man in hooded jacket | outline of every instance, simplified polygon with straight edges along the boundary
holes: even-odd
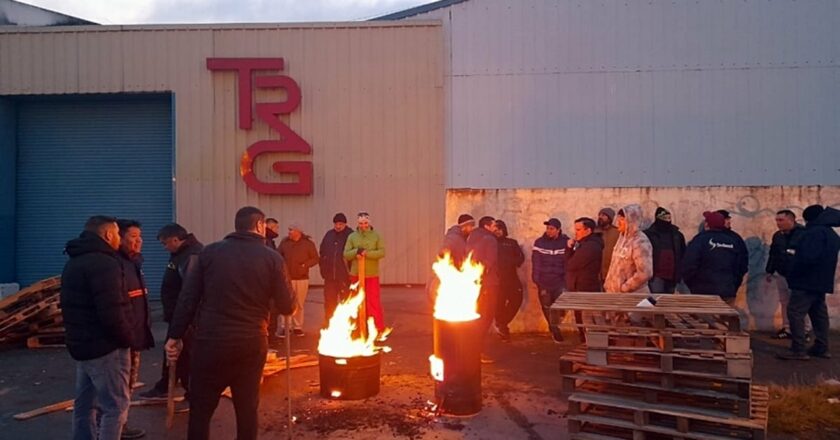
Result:
[[[472,231],[467,239],[467,254],[472,253],[472,258],[474,262],[480,263],[484,266],[484,270],[481,281],[481,289],[478,300],[478,312],[481,316],[481,335],[485,334],[494,320],[497,304],[499,287],[498,258],[498,243],[495,234],[495,218],[488,216],[483,216],[478,223],[478,228]]]
[[[499,278],[500,282],[498,301],[495,315],[496,331],[504,341],[510,340],[510,331],[508,326],[515,317],[523,301],[523,287],[517,271],[524,262],[525,257],[520,245],[515,239],[508,237],[508,228],[503,220],[495,220],[496,226],[495,234],[497,238]]]
[[[840,227],[840,210],[819,205],[812,205],[803,210],[803,217],[806,221],[806,228],[799,241],[787,278],[791,291],[791,297],[788,306],[788,315],[792,335],[790,352],[778,354],[781,359],[806,360],[811,356],[830,359],[828,340],[829,328],[829,318],[825,298],[825,294],[834,292],[836,269],[840,247],[840,238],[832,228]],[[806,314],[810,317],[815,337],[814,345],[806,352],[804,318]]]
[[[642,209],[637,203],[626,206],[618,212],[616,219],[620,235],[613,251],[609,269],[604,284],[605,292],[638,293],[651,293],[648,284],[653,275],[652,247],[649,238],[639,229],[642,218]]]
[[[686,239],[677,226],[673,225],[671,212],[662,207],[658,207],[655,212],[655,219],[653,224],[644,231],[651,243],[653,251],[653,277],[649,282],[649,286],[652,293],[674,293],[676,285],[679,281],[681,276],[681,263],[686,247]]]

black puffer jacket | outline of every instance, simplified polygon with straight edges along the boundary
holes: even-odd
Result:
[[[565,255],[567,243],[570,238],[566,235],[561,233],[558,237],[553,239],[544,234],[535,241],[532,250],[532,279],[539,289],[556,289],[565,286],[566,260]]]
[[[604,245],[602,235],[593,233],[577,242],[576,248],[571,248],[567,247],[565,254],[566,262],[565,266],[566,272],[565,274],[566,290],[573,292],[597,292],[601,290],[600,275]]]
[[[83,232],[80,237],[67,243],[65,251],[70,257],[63,270],[60,300],[64,324],[66,331],[66,344],[71,356],[77,360],[88,360],[101,357],[119,348],[128,348],[131,343],[132,315],[131,306],[126,295],[123,268],[115,250],[96,234],[89,232]]]
[[[132,339],[130,347],[134,350],[144,350],[154,347],[154,339],[151,330],[149,307],[147,294],[148,292],[142,270],[143,259],[142,254],[129,256],[121,250],[118,253],[123,269],[126,293],[130,303],[132,312]]]
[[[291,299],[290,287],[285,274],[283,258],[280,254],[268,248],[262,236],[248,232],[236,232],[228,235],[221,241],[208,245],[198,256],[198,260],[189,269],[168,333],[169,338],[180,339],[192,323],[195,327],[195,338],[200,340],[233,341],[253,338],[267,335],[270,305],[272,298],[279,314],[288,315],[294,311]]]
[[[320,260],[319,261],[319,267],[321,275],[325,281],[345,282],[349,282],[349,269],[344,259],[343,254],[347,239],[354,230],[349,227],[345,227],[341,232],[331,229],[326,232],[320,244],[319,249]]]
[[[169,262],[163,275],[161,289],[161,300],[163,308],[164,321],[168,323],[171,322],[189,265],[195,260],[195,256],[203,249],[203,245],[195,238],[193,234],[188,234],[184,241],[175,253],[171,253]]]
[[[524,254],[520,245],[516,240],[508,237],[506,235],[498,238],[498,268],[500,283],[506,289],[521,289],[521,281],[516,270],[523,264],[525,259]]]
[[[726,230],[708,230],[700,233],[691,240],[687,247],[683,263],[683,279],[693,294],[712,294],[727,298],[735,297],[738,289],[748,269],[748,256],[743,242],[738,235]]]
[[[676,282],[680,280],[681,276],[681,264],[686,248],[686,243],[684,235],[680,232],[678,227],[668,222],[658,219],[656,219],[652,225],[647,229],[643,231],[648,237],[652,247],[653,276]]]
[[[813,221],[808,223],[804,232],[798,244],[787,279],[789,285],[791,289],[822,293],[834,293],[835,275],[840,249],[840,238],[832,228],[840,227],[840,210],[829,207]]]
[[[787,232],[778,231],[773,234],[770,248],[768,261],[765,270],[769,274],[777,273],[786,277],[790,269],[797,245],[805,230],[804,226],[796,224],[793,229]]]

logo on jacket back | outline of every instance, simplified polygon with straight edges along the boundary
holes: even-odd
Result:
[[[724,243],[719,243],[714,241],[710,238],[709,242],[710,248],[710,250],[714,250],[717,248],[734,249],[734,244]]]

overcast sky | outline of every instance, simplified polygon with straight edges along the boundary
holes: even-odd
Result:
[[[337,21],[362,20],[432,2],[432,0],[18,0],[23,2],[102,24],[206,23],[288,22],[311,21]]]

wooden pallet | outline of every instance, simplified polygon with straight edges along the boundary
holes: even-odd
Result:
[[[565,292],[550,307],[551,325],[560,325],[569,311],[581,312],[582,322],[576,322],[577,326],[592,327],[632,327],[641,329],[650,328],[664,329],[668,328],[681,329],[702,328],[733,332],[741,332],[739,313],[715,295],[674,295],[662,294],[656,295],[638,294],[590,293]],[[655,307],[640,307],[636,305],[650,296],[658,299]]]
[[[55,276],[37,282],[21,290],[14,294],[0,300],[0,313],[5,311],[14,304],[24,302],[36,296],[38,300],[42,299],[42,294],[46,293],[54,294],[60,289],[61,281],[60,276]],[[0,314],[0,318],[2,318],[3,314]]]
[[[707,390],[687,389],[667,389],[662,387],[633,383],[627,383],[621,380],[583,374],[563,375],[562,390],[566,393],[583,392],[620,397],[652,404],[680,406],[686,406],[724,413],[729,415],[749,418],[751,413],[750,399],[730,394],[725,394]]]
[[[61,348],[65,347],[65,335],[64,328],[56,328],[51,331],[44,331],[35,335],[29,336],[26,340],[27,347],[31,349],[40,348]]]
[[[590,365],[586,361],[586,349],[582,347],[562,355],[560,362],[560,372],[564,375],[584,375],[592,377],[624,382],[629,385],[688,393],[695,393],[705,396],[735,399],[749,399],[750,387],[750,380],[745,378],[720,376],[711,374],[675,371],[671,372],[664,372],[655,368],[643,368],[636,366],[625,366],[621,365],[603,366]]]
[[[36,317],[39,313],[49,309],[53,306],[58,306],[59,302],[59,296],[51,296],[30,305],[20,310],[16,313],[8,316],[0,320],[0,338],[8,331],[24,322]]]
[[[586,340],[588,348],[622,351],[651,351],[658,352],[689,351],[696,353],[750,353],[750,335],[744,332],[738,333],[721,333],[716,330],[668,330],[650,329],[638,330],[622,328],[586,331]]]
[[[670,353],[654,352],[631,352],[613,351],[598,349],[588,349],[586,356],[588,364],[599,366],[621,366],[629,368],[638,368],[659,370],[663,372],[674,372],[746,378],[752,378],[752,357],[751,353],[722,354],[718,353],[699,353],[676,351]]]
[[[766,387],[752,386],[751,411],[749,418],[734,417],[714,411],[665,405],[650,404],[618,397],[587,393],[574,393],[569,398],[569,409],[568,414],[570,438],[635,439],[646,439],[655,436],[669,436],[673,438],[704,440],[743,439],[764,439],[766,435],[768,414],[769,394]]]

